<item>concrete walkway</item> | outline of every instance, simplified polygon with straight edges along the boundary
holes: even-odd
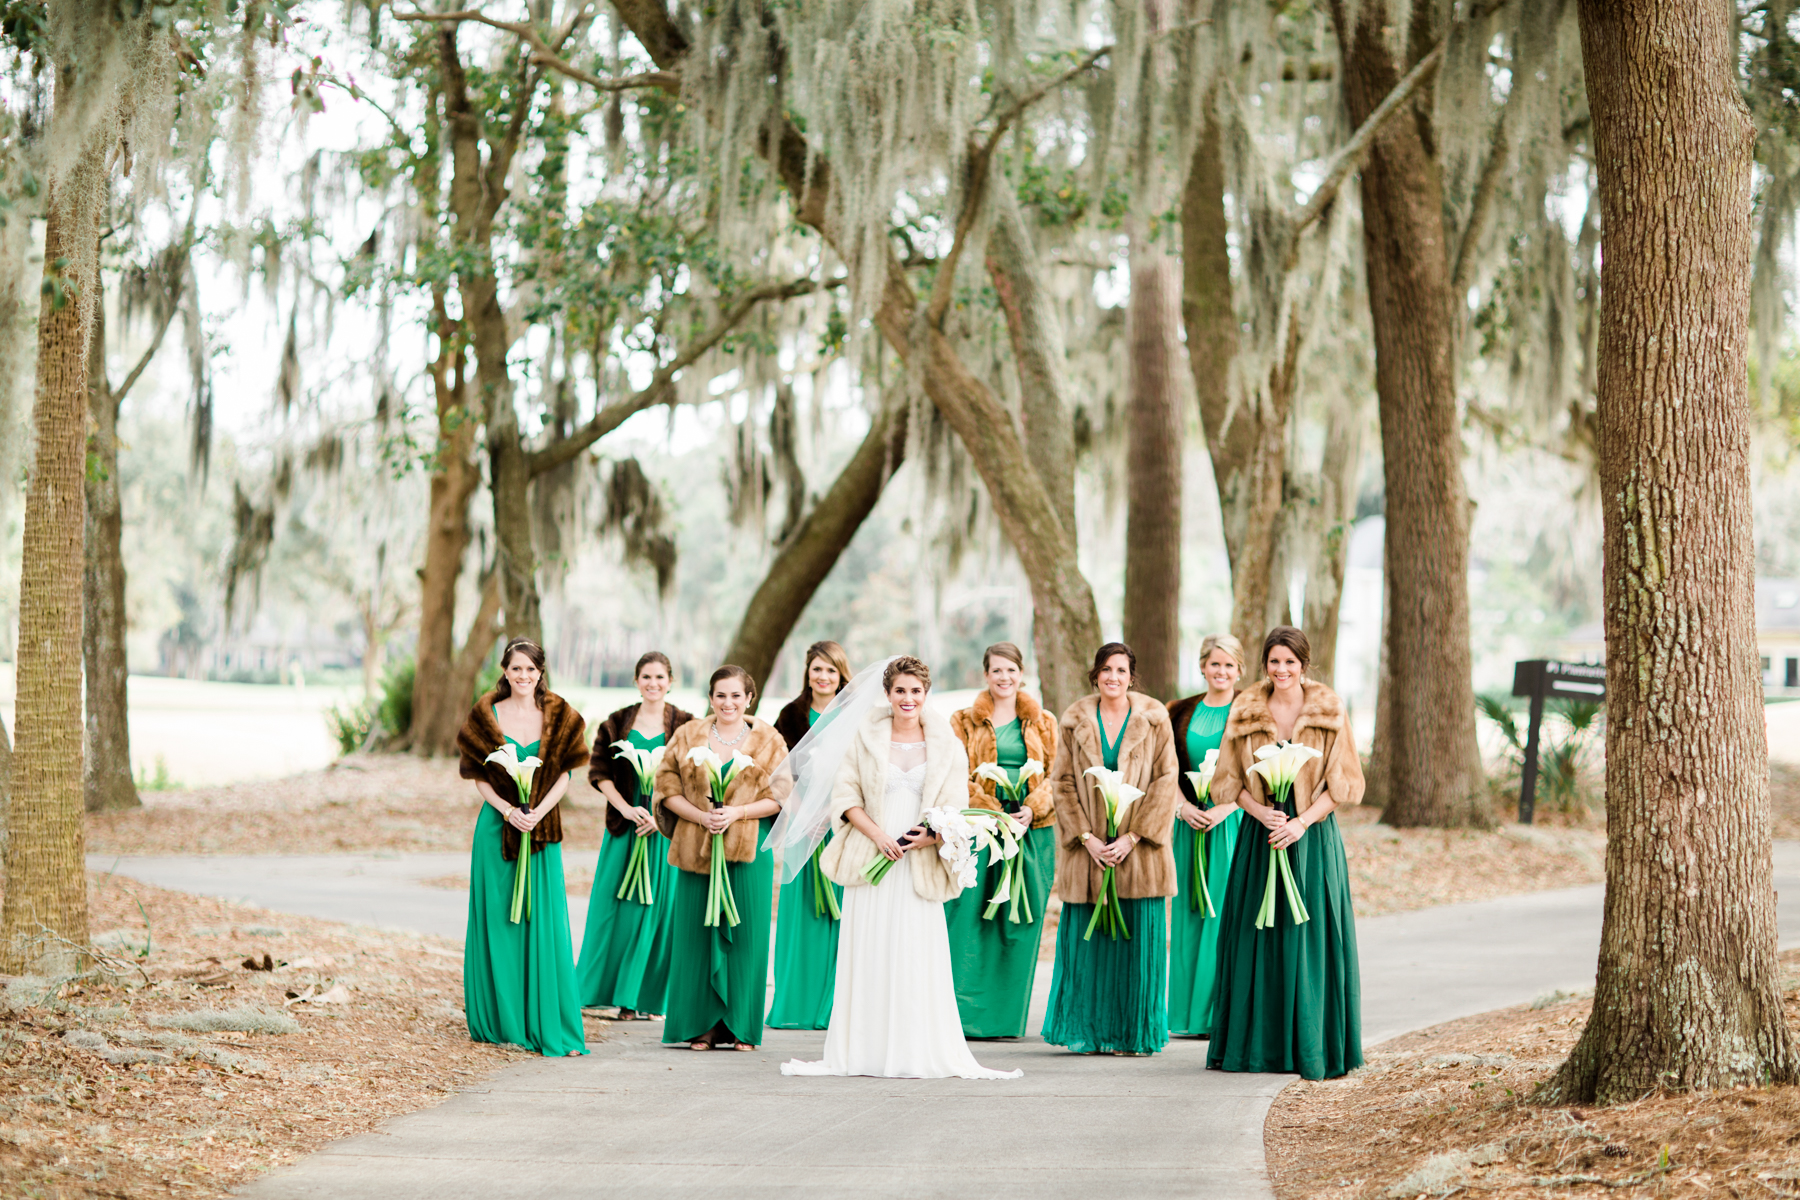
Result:
[[[436,1108],[391,1120],[374,1134],[345,1140],[243,1189],[254,1200],[378,1196],[385,1200],[502,1196],[759,1197],[839,1196],[912,1197],[1267,1197],[1261,1131],[1270,1100],[1294,1077],[1230,1075],[1203,1070],[1205,1043],[1181,1039],[1154,1059],[1079,1058],[1036,1041],[973,1044],[984,1066],[1024,1069],[1025,1079],[1009,1082],[788,1079],[776,1069],[787,1057],[817,1058],[823,1034],[771,1032],[760,1052],[699,1055],[659,1045],[660,1024],[633,1022],[583,1059],[530,1062],[509,1068]],[[1604,889],[1592,886],[1364,919],[1358,923],[1365,1042],[1592,983]],[[161,858],[92,863],[147,882],[328,918],[460,935],[467,893],[417,883],[466,868],[459,854],[312,858]],[[1800,943],[1800,843],[1779,843],[1775,854],[1783,946]],[[1048,983],[1048,967],[1039,969],[1032,1026],[1035,1035]],[[576,901],[571,916],[578,937],[585,908]]]

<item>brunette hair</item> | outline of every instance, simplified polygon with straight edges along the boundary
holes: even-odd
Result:
[[[515,638],[507,643],[499,659],[501,673],[492,694],[492,700],[496,702],[512,697],[512,688],[505,672],[515,654],[524,654],[540,673],[533,699],[537,708],[542,709],[548,694],[546,656],[542,647],[527,638]]]
[[[908,655],[898,657],[889,663],[883,674],[883,692],[891,691],[896,679],[903,676],[911,676],[917,678],[929,691],[931,684],[930,670],[923,661],[916,657]]]
[[[730,664],[726,664],[717,668],[711,675],[708,682],[707,693],[709,701],[713,691],[720,682],[737,677],[743,681],[747,695],[746,708],[754,706],[757,694],[756,683],[750,673],[743,667]]]
[[[1261,657],[1261,664],[1266,673],[1266,665],[1270,652],[1278,646],[1283,646],[1291,650],[1299,661],[1304,674],[1310,663],[1310,645],[1306,635],[1301,629],[1290,625],[1281,625],[1271,629],[1264,640]]]
[[[1134,651],[1125,643],[1115,641],[1103,644],[1096,652],[1092,666],[1087,676],[1090,686],[1096,686],[1101,670],[1112,657],[1120,655],[1127,657],[1130,669],[1130,687],[1136,688],[1138,681],[1137,665]]]
[[[656,664],[662,665],[673,683],[674,675],[672,664],[669,658],[661,651],[652,650],[645,653],[638,659],[634,667],[633,678],[635,682],[641,675],[647,665]]]
[[[839,674],[838,693],[849,684],[852,675],[846,650],[835,640],[822,640],[812,644],[807,648],[803,662],[801,688],[795,702],[804,706],[810,704],[811,690],[808,674],[814,661],[823,657]]]
[[[1017,644],[1009,642],[1000,642],[989,646],[984,650],[982,658],[982,670],[984,674],[990,669],[991,659],[1000,658],[1013,663],[1023,671],[1024,657]]]
[[[1241,676],[1248,673],[1242,643],[1234,636],[1228,633],[1208,635],[1202,642],[1199,654],[1199,662],[1202,669],[1213,652],[1222,650],[1235,660]]]

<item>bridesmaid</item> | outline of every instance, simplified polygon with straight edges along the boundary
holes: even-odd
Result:
[[[583,719],[571,704],[546,689],[544,650],[526,639],[515,639],[502,652],[503,674],[492,692],[475,705],[457,736],[461,777],[473,780],[483,803],[474,834],[464,976],[466,1017],[472,1041],[526,1045],[547,1056],[586,1054],[580,1000],[576,987],[561,852],[562,832],[558,807],[574,771],[588,762]],[[514,781],[499,764],[486,762],[489,755],[510,742],[520,760],[535,756],[542,761],[532,780],[529,806],[520,806]],[[521,838],[529,837],[530,909],[517,924],[509,919]]]
[[[673,894],[673,941],[663,1042],[687,1042],[691,1050],[756,1049],[762,1035],[769,956],[769,936],[774,877],[773,853],[761,847],[783,796],[775,794],[791,784],[775,774],[787,751],[773,727],[747,715],[755,699],[755,683],[743,668],[727,664],[714,671],[707,687],[713,716],[688,722],[673,733],[657,776],[653,812],[660,829],[670,839],[669,862],[678,869]],[[737,926],[704,924],[714,833],[723,834],[728,874],[741,921]],[[741,753],[754,761],[732,779],[721,808],[712,808],[707,770],[689,759],[690,751],[707,748],[724,762]]]
[[[1030,827],[1023,844],[1024,880],[1032,920],[1013,923],[1003,907],[989,920],[983,915],[999,881],[1000,867],[984,852],[977,886],[948,901],[945,907],[960,1015],[966,1038],[1024,1037],[1047,901],[1055,871],[1054,800],[1049,771],[1057,747],[1056,722],[1033,697],[1021,690],[1023,654],[1017,646],[1003,641],[984,650],[983,669],[987,685],[970,707],[953,713],[950,724],[963,744],[970,765],[969,806],[1018,812],[1019,805],[999,801],[995,784],[974,778],[972,772],[985,763],[997,763],[1015,783],[1025,761],[1036,760],[1045,772],[1031,783],[1023,804]]]
[[[1345,853],[1333,811],[1362,801],[1364,781],[1344,705],[1329,686],[1304,678],[1310,655],[1307,637],[1297,627],[1281,626],[1269,631],[1261,652],[1266,679],[1239,695],[1231,712],[1212,792],[1220,803],[1236,802],[1262,828],[1239,837],[1221,920],[1216,1007],[1207,1066],[1232,1071],[1299,1074],[1308,1079],[1334,1078],[1362,1066],[1359,968]],[[1289,740],[1322,752],[1299,771],[1289,802],[1273,808],[1261,778],[1249,774],[1257,748]],[[1285,847],[1309,920],[1298,926],[1278,884],[1273,928],[1254,928],[1271,862],[1270,847]]]
[[[584,1007],[617,1007],[619,1020],[649,1019],[665,1008],[669,965],[674,872],[668,861],[668,842],[658,829],[631,760],[614,748],[621,740],[646,753],[664,746],[672,733],[694,717],[665,700],[672,683],[671,661],[659,651],[650,651],[638,660],[633,677],[642,700],[613,712],[597,729],[588,774],[590,783],[606,800],[606,831],[589,902],[587,922],[577,969],[578,986]],[[646,846],[653,902],[617,898],[637,839],[650,838]]]
[[[825,877],[819,866],[819,855],[829,843],[829,835],[796,877],[781,886],[777,909],[774,964],[775,988],[766,1025],[782,1029],[825,1029],[829,1024],[833,1001],[840,918],[843,888]],[[845,650],[838,642],[826,640],[808,646],[804,662],[805,686],[800,695],[781,708],[774,725],[790,752],[852,677]],[[828,888],[836,909],[822,897]]]
[[[1169,1023],[1172,1036],[1208,1037],[1212,1022],[1220,908],[1223,903],[1242,816],[1236,803],[1200,805],[1188,773],[1199,769],[1208,752],[1219,748],[1244,665],[1241,643],[1228,633],[1206,637],[1201,646],[1201,669],[1208,691],[1176,702],[1168,708],[1179,763],[1181,798],[1177,805],[1172,842],[1179,890],[1172,904]],[[1208,916],[1191,878],[1196,838],[1205,840],[1207,885],[1214,911]]]
[[[1167,1044],[1168,945],[1165,898],[1175,893],[1175,865],[1169,842],[1176,799],[1177,758],[1167,710],[1161,703],[1130,688],[1136,682],[1135,655],[1125,643],[1111,642],[1098,649],[1089,677],[1097,691],[1068,707],[1059,724],[1052,772],[1058,845],[1056,891],[1063,901],[1049,1000],[1042,1037],[1077,1053],[1153,1054]],[[1121,772],[1123,781],[1144,793],[1124,811],[1115,840],[1106,840],[1106,807],[1096,780],[1085,772],[1098,765]],[[1090,938],[1084,937],[1108,866],[1112,868],[1130,938],[1114,937],[1098,926]]]

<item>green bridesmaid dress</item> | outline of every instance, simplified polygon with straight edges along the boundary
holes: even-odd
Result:
[[[1272,858],[1259,825],[1238,840],[1221,920],[1216,1005],[1207,1059],[1208,1068],[1261,1073],[1297,1073],[1309,1080],[1338,1077],[1362,1065],[1359,965],[1344,846],[1334,813],[1311,827],[1287,853],[1310,920],[1296,926],[1279,880],[1275,890],[1275,926],[1254,928]],[[1291,800],[1283,811],[1296,815]]]
[[[773,852],[760,849],[752,862],[728,862],[727,871],[741,920],[738,926],[705,926],[704,921],[709,883],[707,875],[675,869],[673,939],[663,1043],[683,1043],[702,1038],[720,1022],[738,1039],[748,1045],[762,1042],[775,869]],[[775,819],[772,815],[759,821],[758,846],[763,844]]]
[[[989,850],[981,851],[976,884],[944,905],[959,1010],[965,1038],[1024,1037],[1043,926],[1043,919],[1055,872],[1055,837],[1053,825],[1029,831],[1023,841],[1025,889],[1032,920],[1012,922],[1005,906],[990,919],[983,918],[989,899],[999,885],[1002,867]],[[1027,756],[1021,723],[1017,719],[996,728],[997,762],[1015,783]]]
[[[1161,1050],[1168,1042],[1168,948],[1167,901],[1166,897],[1120,898],[1120,909],[1132,937],[1116,939],[1097,930],[1091,940],[1082,937],[1094,912],[1094,904],[1065,903],[1061,911],[1050,995],[1042,1035],[1044,1041],[1080,1053],[1150,1054]],[[1129,714],[1110,743],[1097,713],[1104,767],[1115,771]]]
[[[606,835],[599,857],[577,969],[578,988],[584,1007],[617,1007],[656,1015],[666,1007],[672,927],[673,897],[676,869],[668,861],[668,839],[659,831],[649,834],[646,849],[653,900],[648,906],[635,899],[618,899],[637,834],[632,829],[622,836]],[[632,747],[649,753],[665,744],[664,734],[648,736],[633,728],[627,735]],[[648,806],[648,800],[641,796],[631,798]]]
[[[1172,848],[1177,867],[1178,893],[1171,902],[1171,955],[1168,1002],[1170,1031],[1173,1035],[1207,1037],[1212,1025],[1221,910],[1224,902],[1243,813],[1238,809],[1205,834],[1198,833],[1177,816],[1174,824]],[[1194,707],[1185,739],[1186,763],[1194,770],[1211,750],[1218,749],[1232,705],[1208,706],[1202,701]],[[1192,881],[1194,845],[1198,837],[1206,838],[1206,879],[1215,914],[1209,917],[1194,907],[1196,892]]]
[[[466,1019],[472,1041],[522,1045],[550,1057],[585,1052],[580,998],[577,992],[560,843],[533,848],[528,862],[533,912],[515,925],[509,919],[517,863],[504,860],[502,839],[505,823],[492,804],[482,803],[472,848],[469,916],[465,941],[464,989]],[[508,736],[522,758],[534,754],[539,744],[522,745]]]
[[[775,1029],[827,1029],[833,1006],[838,938],[843,888],[827,879],[819,867],[819,853],[829,841],[829,834],[798,874],[781,886],[776,918],[774,965],[775,988],[766,1023]],[[808,708],[808,727],[817,723],[819,712]]]

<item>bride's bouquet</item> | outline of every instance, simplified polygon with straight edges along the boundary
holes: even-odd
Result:
[[[636,836],[633,842],[622,883],[616,895],[619,900],[633,900],[647,906],[654,904],[646,836]],[[654,785],[654,778],[665,754],[665,747],[660,747],[647,751],[634,746],[626,739],[611,744],[620,756],[632,764],[637,778],[637,797],[640,804],[648,808]]]
[[[917,824],[936,833],[941,839],[938,852],[961,889],[966,889],[976,882],[978,837],[994,838],[1001,815],[985,810],[966,810],[943,807],[925,809]],[[878,855],[863,872],[870,885],[878,885],[895,864],[884,855]]]
[[[1195,833],[1193,855],[1191,865],[1190,910],[1202,913],[1202,919],[1215,917],[1216,913],[1207,881],[1208,870],[1207,851],[1208,831],[1200,830]],[[1198,805],[1203,808],[1210,808],[1210,784],[1216,771],[1219,749],[1208,750],[1199,770],[1186,773],[1195,793]]]
[[[1124,782],[1121,772],[1103,767],[1091,767],[1084,773],[1096,779],[1098,789],[1106,806],[1106,840],[1110,842],[1118,837],[1122,816],[1131,803],[1145,794],[1141,790]],[[1103,926],[1110,937],[1130,939],[1131,935],[1124,917],[1116,883],[1114,866],[1106,866],[1104,870],[1094,913],[1083,934],[1083,940],[1090,940],[1097,926]]]
[[[531,789],[536,770],[543,762],[535,755],[519,760],[515,746],[510,742],[505,742],[484,761],[491,763],[498,762],[514,782],[518,795],[520,808],[529,806]],[[521,832],[509,918],[511,924],[531,917],[529,860],[531,851],[531,833]]]
[[[1267,784],[1272,806],[1279,809],[1289,798],[1299,770],[1311,759],[1322,757],[1322,751],[1290,741],[1261,747],[1254,753],[1258,761],[1249,771],[1260,776]],[[1258,930],[1275,926],[1275,889],[1278,875],[1295,925],[1306,923],[1310,918],[1299,891],[1286,848],[1271,848],[1264,894],[1254,925]]]
[[[710,927],[723,923],[729,927],[738,925],[740,920],[727,869],[724,833],[716,833],[711,836],[709,889],[703,924]],[[754,764],[754,760],[743,754],[735,754],[728,760],[722,760],[709,747],[701,746],[690,750],[688,760],[703,766],[707,773],[713,808],[725,807],[725,794],[730,784],[743,769]]]
[[[992,919],[1003,905],[1008,905],[1008,921],[1030,923],[1034,918],[1024,884],[1024,862],[1021,839],[1029,829],[1030,819],[1022,807],[1029,790],[1029,781],[1043,774],[1043,763],[1029,758],[1019,769],[1017,781],[1013,780],[1005,769],[994,763],[984,763],[975,770],[975,777],[995,784],[998,797],[1019,811],[1002,816],[995,822],[997,837],[990,837],[983,847],[991,846],[994,852],[992,858],[1001,862],[1000,881],[983,914],[983,919]],[[996,816],[990,810],[966,809],[965,814]]]

